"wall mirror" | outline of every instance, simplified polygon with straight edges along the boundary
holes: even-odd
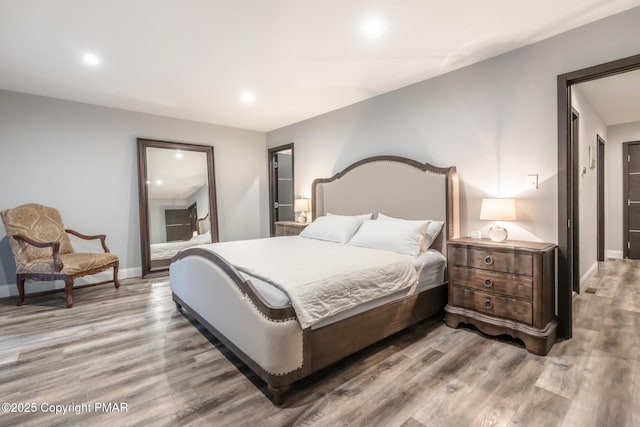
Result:
[[[213,147],[190,144],[144,139],[138,138],[139,200],[142,266],[142,277],[153,277],[167,274],[168,268],[174,255],[183,248],[218,241],[218,231],[215,188]]]

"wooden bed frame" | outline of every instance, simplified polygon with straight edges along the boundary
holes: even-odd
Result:
[[[379,156],[357,162],[331,178],[315,180],[313,184],[313,218],[329,212],[339,214],[352,214],[381,211],[386,214],[411,219],[441,219],[446,222],[441,236],[433,246],[445,253],[446,240],[458,236],[459,211],[458,202],[458,183],[455,167],[439,168],[397,156]],[[193,309],[174,291],[173,298],[179,311],[184,308],[250,368],[265,381],[276,405],[282,404],[285,393],[293,383],[343,358],[433,315],[442,311],[447,301],[447,283],[438,286],[371,309],[328,325],[316,328],[311,327],[301,330],[302,344],[302,363],[300,367],[285,373],[274,374],[267,371],[241,349],[204,315]],[[345,198],[338,193],[330,196],[332,186],[339,183],[347,176],[353,174],[355,184],[359,185],[361,180],[354,171],[362,170],[366,166],[379,168],[381,164],[385,169],[406,168],[415,169],[416,174],[431,174],[440,178],[442,187],[436,190],[446,198],[441,204],[445,211],[441,217],[424,217],[425,213],[396,210],[388,202],[398,198],[398,189],[391,188],[386,196],[384,183],[375,183],[376,178],[363,177],[366,184],[374,186],[368,190],[362,188],[361,199],[356,196],[352,206],[341,206]],[[297,318],[292,307],[276,308],[270,306],[256,290],[251,282],[243,278],[234,267],[212,252],[197,248],[184,249],[174,258],[173,263],[192,257],[204,258],[216,267],[217,274],[223,275],[222,280],[232,283],[262,316],[272,322],[285,322]],[[414,200],[422,195],[415,193],[415,189],[406,188],[400,193],[408,193],[408,199]],[[387,197],[386,207],[375,209],[370,203],[378,204],[377,200]],[[425,187],[423,196],[428,199],[431,190]],[[235,323],[242,324],[244,319],[232,319]],[[435,204],[428,200],[425,206]]]

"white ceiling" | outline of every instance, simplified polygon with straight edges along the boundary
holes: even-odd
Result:
[[[606,125],[612,125],[640,121],[640,70],[638,70],[577,84],[578,88],[589,101]]]
[[[168,116],[264,131],[271,130],[381,94],[514,49],[639,5],[640,0],[548,0],[526,1],[500,0],[399,1],[351,0],[182,0],[0,0],[0,88]],[[361,30],[371,16],[381,21],[384,31],[377,37],[367,37]],[[91,69],[80,60],[87,51],[99,56],[101,64]],[[238,101],[243,91],[252,91],[256,98],[252,106]]]
[[[186,199],[207,183],[207,153],[152,147],[146,147],[147,167],[147,186],[149,199]]]

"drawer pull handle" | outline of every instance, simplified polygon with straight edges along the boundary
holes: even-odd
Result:
[[[485,280],[484,283],[486,287],[491,287],[493,286],[493,282],[492,279],[489,278]]]
[[[494,306],[493,305],[491,301],[490,300],[486,300],[484,304],[485,308],[490,309]]]
[[[494,261],[492,257],[490,256],[486,256],[484,259],[484,263],[487,265],[492,265]]]

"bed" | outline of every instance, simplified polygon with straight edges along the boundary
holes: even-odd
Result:
[[[205,217],[197,219],[198,234],[194,236],[190,239],[185,241],[175,241],[150,244],[150,249],[151,267],[154,268],[167,267],[170,263],[173,257],[181,250],[187,248],[204,244],[211,242],[211,234],[208,228],[209,228],[208,213]]]
[[[150,245],[151,251],[151,260],[171,259],[181,250],[190,247],[205,244],[211,242],[211,237],[209,233],[206,233],[195,236],[188,240],[184,241],[175,241],[163,243],[155,243]]]
[[[426,249],[415,256],[391,252],[385,249],[292,236],[205,245],[184,249],[175,256],[170,267],[170,284],[174,301],[179,310],[188,310],[190,314],[266,382],[275,404],[281,404],[287,391],[293,383],[353,353],[443,310],[447,299],[447,288],[444,256],[447,239],[458,236],[458,183],[455,167],[440,168],[395,156],[379,156],[357,162],[331,178],[314,180],[312,187],[312,214],[316,224],[329,219],[332,213],[340,217],[358,217],[365,213],[382,213],[389,218],[402,218],[407,223],[429,218],[429,225],[440,221],[442,230]],[[381,214],[378,219],[361,222],[359,232],[383,219]]]

